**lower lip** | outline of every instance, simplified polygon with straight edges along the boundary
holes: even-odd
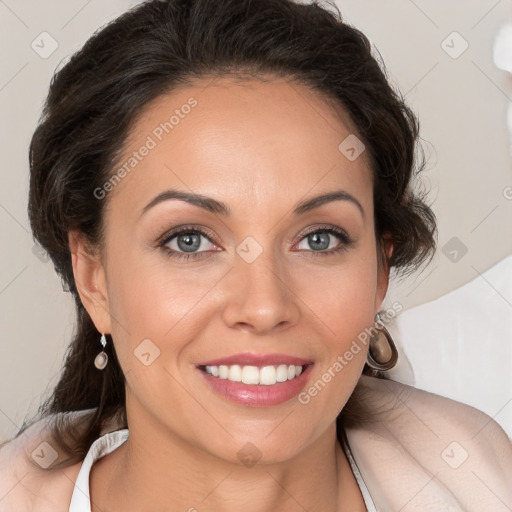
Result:
[[[202,375],[208,385],[216,392],[222,396],[236,403],[256,407],[263,407],[277,405],[287,401],[299,394],[304,387],[311,373],[313,365],[309,363],[299,376],[287,381],[270,385],[248,385],[241,382],[234,382],[227,379],[222,379],[211,375],[200,369],[197,369]]]

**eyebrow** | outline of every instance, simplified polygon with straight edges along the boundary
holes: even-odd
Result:
[[[149,210],[158,204],[170,200],[180,200],[196,206],[214,214],[219,214],[230,217],[231,212],[230,208],[224,203],[210,197],[199,194],[185,192],[174,189],[170,189],[161,193],[151,200],[142,210],[140,216],[141,217]],[[333,201],[347,201],[355,205],[364,219],[365,213],[360,202],[353,196],[349,193],[343,190],[338,190],[307,199],[299,202],[293,210],[293,214],[296,216],[300,215]]]

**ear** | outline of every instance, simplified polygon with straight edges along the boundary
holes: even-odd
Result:
[[[111,333],[111,323],[105,273],[101,260],[99,251],[93,251],[87,242],[84,235],[78,231],[74,230],[68,233],[68,240],[72,261],[72,267],[76,286],[83,304],[99,332],[104,333]]]
[[[378,256],[377,290],[375,303],[376,313],[380,310],[388,289],[390,268],[388,262],[393,254],[393,236],[389,233],[385,233],[382,238],[380,244],[381,251]]]

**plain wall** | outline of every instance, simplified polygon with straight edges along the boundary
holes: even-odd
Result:
[[[428,189],[439,224],[439,251],[429,267],[399,283],[392,283],[388,296],[389,302],[400,301],[406,309],[438,297],[469,281],[512,252],[512,201],[505,197],[504,190],[512,184],[506,114],[510,91],[506,73],[497,70],[492,61],[492,47],[495,33],[511,17],[509,2],[480,1],[339,0],[337,4],[346,20],[363,31],[378,48],[386,64],[390,79],[404,93],[409,104],[420,118],[425,150],[429,160],[422,182]],[[71,297],[64,292],[51,264],[35,252],[26,213],[28,185],[28,145],[39,116],[52,74],[61,61],[77,50],[96,29],[137,2],[116,0],[102,1],[27,0],[20,2],[0,1],[0,107],[2,114],[0,128],[1,181],[0,196],[1,257],[0,274],[0,391],[0,439],[12,435],[20,425],[28,412],[34,412],[56,382],[66,347],[73,333],[74,313]],[[445,52],[441,43],[455,30],[469,43],[467,50],[455,60]],[[32,49],[31,43],[40,41],[42,32],[48,32],[58,43],[58,49],[46,59]],[[452,258],[445,246],[452,237],[459,256]],[[461,257],[463,245],[468,251]]]

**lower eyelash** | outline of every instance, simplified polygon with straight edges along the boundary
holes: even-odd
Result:
[[[172,257],[176,259],[181,261],[182,260],[188,261],[190,258],[195,259],[202,257],[203,253],[204,252],[188,253],[182,253],[171,250],[170,249],[167,253],[169,257]]]
[[[216,243],[212,241],[207,233],[198,228],[190,229],[185,228],[170,235],[163,240],[159,245],[166,253],[168,257],[176,259],[180,261],[187,261],[192,258],[193,260],[203,257],[205,251],[192,253],[179,252],[172,249],[167,248],[166,244],[179,235],[187,233],[199,234],[203,236],[212,243]],[[326,256],[339,253],[345,251],[353,244],[353,240],[349,237],[347,233],[332,227],[327,227],[318,229],[305,233],[300,240],[301,241],[306,237],[314,233],[328,233],[334,235],[341,240],[341,244],[337,247],[333,249],[322,251],[309,251],[315,256]]]

